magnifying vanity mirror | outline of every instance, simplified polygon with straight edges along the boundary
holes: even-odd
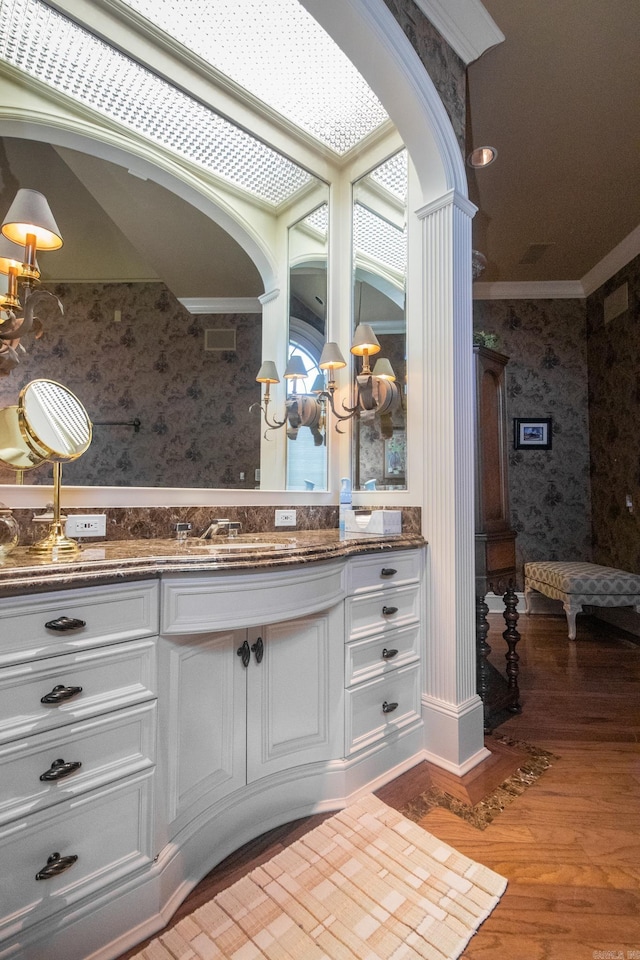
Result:
[[[407,238],[406,234],[407,154],[402,150],[353,184],[353,307],[354,329],[365,323],[370,326],[379,343],[379,357],[387,361],[373,367],[373,374],[394,376],[401,400],[386,415],[383,411],[368,419],[358,418],[354,424],[353,463],[353,485],[355,490],[402,490],[407,488],[406,457],[407,386],[406,377],[407,333],[406,314],[406,294]]]
[[[53,513],[48,534],[30,548],[32,552],[45,556],[57,556],[77,552],[78,542],[66,537],[63,529],[60,512],[61,464],[76,460],[90,447],[92,436],[92,424],[83,406],[74,394],[61,384],[51,380],[39,379],[28,383],[20,392],[17,405],[0,410],[0,463],[19,474],[49,462],[53,464]]]

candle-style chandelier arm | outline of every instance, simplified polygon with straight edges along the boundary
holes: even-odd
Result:
[[[270,398],[266,393],[262,403],[256,402],[250,405],[249,409],[250,413],[256,410],[260,411],[267,426],[264,435],[265,439],[267,439],[267,433],[274,430],[282,427],[287,423],[287,419],[280,421],[276,419],[270,420],[268,413],[268,406]]]

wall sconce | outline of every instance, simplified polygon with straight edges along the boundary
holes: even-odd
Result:
[[[62,315],[63,309],[60,300],[48,291],[32,289],[39,282],[40,272],[36,257],[37,250],[56,250],[62,246],[63,240],[45,197],[37,191],[29,189],[19,189],[2,224],[0,242],[0,272],[8,276],[7,294],[0,296],[0,375],[6,375],[20,362],[18,354],[25,352],[20,340],[33,329],[36,338],[42,335],[42,325],[35,313],[44,302],[53,302]]]
[[[324,443],[324,409],[320,400],[315,396],[297,392],[297,381],[308,376],[302,360],[298,355],[291,355],[284,373],[284,379],[292,381],[292,391],[285,401],[285,418],[281,421],[274,418],[270,419],[268,410],[271,384],[281,382],[274,361],[264,361],[256,377],[257,382],[267,384],[262,404],[255,403],[250,406],[250,411],[256,408],[262,412],[267,428],[264,435],[267,440],[269,432],[286,426],[288,438],[293,440],[297,438],[299,428],[304,425],[311,430],[316,447]],[[315,391],[318,378],[314,384]]]
[[[392,413],[401,405],[401,395],[391,363],[387,358],[378,358],[372,371],[369,358],[381,351],[380,343],[369,324],[357,324],[350,353],[363,359],[361,373],[356,373],[355,382],[357,399],[353,407],[342,406],[342,413],[335,408],[335,397],[336,383],[333,371],[347,366],[337,344],[333,342],[326,343],[319,362],[320,369],[330,371],[326,389],[320,396],[327,401],[336,420],[335,428],[338,433],[345,433],[340,428],[341,423],[358,416],[361,422],[370,423],[377,416],[380,421],[382,437],[389,438],[393,435]]]
[[[262,403],[251,404],[250,410],[261,409],[267,427],[265,438],[270,431],[286,426],[288,438],[295,439],[301,426],[307,426],[311,430],[316,446],[324,442],[323,433],[326,420],[324,403],[328,403],[335,420],[335,428],[338,433],[344,433],[339,424],[358,416],[363,423],[372,422],[376,415],[380,421],[382,437],[389,438],[393,435],[392,413],[401,405],[401,395],[391,363],[387,358],[379,358],[372,371],[369,357],[379,352],[382,347],[369,324],[358,324],[350,352],[362,358],[362,369],[355,379],[357,402],[353,407],[342,406],[342,412],[336,409],[334,396],[336,388],[335,371],[348,366],[337,343],[331,341],[324,344],[319,363],[320,370],[329,371],[329,378],[325,386],[324,374],[318,374],[309,394],[298,394],[296,381],[307,376],[302,359],[297,355],[291,356],[283,377],[293,381],[293,390],[285,402],[285,420],[269,419],[270,385],[281,381],[273,361],[264,361],[256,377],[257,382],[267,384]]]

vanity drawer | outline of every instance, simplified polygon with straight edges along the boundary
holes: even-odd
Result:
[[[352,686],[363,681],[387,674],[393,670],[418,660],[419,656],[420,624],[416,623],[399,629],[389,633],[351,642],[346,645],[345,677],[347,686]]]
[[[416,584],[390,590],[364,594],[360,596],[351,597],[346,600],[346,639],[358,639],[373,633],[389,632],[401,626],[418,621],[420,617],[420,586]]]
[[[419,582],[422,569],[422,550],[408,550],[354,559],[349,562],[347,571],[346,588],[347,595],[354,595],[384,589],[392,588],[406,584]]]
[[[148,638],[58,657],[43,659],[0,669],[0,742],[30,735],[156,697],[156,638]],[[55,702],[41,703],[44,696],[50,696]]]
[[[212,631],[241,628],[285,621],[326,610],[344,599],[343,577],[344,563],[317,564],[310,564],[275,572],[205,575],[197,577],[165,577],[162,582],[161,619],[161,633],[166,635],[207,633]]]
[[[148,701],[142,704],[6,744],[0,747],[0,764],[3,774],[0,780],[0,824],[61,802],[104,784],[154,766],[156,701]],[[56,779],[40,779],[44,773]],[[82,764],[78,769],[72,769],[75,763]]]
[[[158,585],[156,581],[69,590],[35,596],[0,600],[0,634],[3,639],[0,649],[0,665],[66,653],[103,644],[144,637],[158,633]],[[84,626],[67,623],[60,618],[84,622]],[[70,629],[55,629],[56,625]]]
[[[390,734],[398,731],[420,719],[420,663],[415,663],[392,671],[387,675],[361,684],[346,691],[346,756],[350,755],[385,738]]]
[[[116,886],[129,875],[149,864],[153,860],[152,835],[152,772],[140,774],[16,821],[0,829],[0,936],[36,919],[41,921],[81,899],[94,895],[107,886]],[[47,879],[36,880],[36,874],[46,867],[48,859],[56,852],[60,858],[77,857],[76,861],[60,874]]]

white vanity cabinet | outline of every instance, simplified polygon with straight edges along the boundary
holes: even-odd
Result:
[[[174,579],[164,582],[162,638],[160,644],[160,726],[165,768],[167,842],[198,828],[197,818],[232,796],[231,805],[237,805],[236,791],[250,785],[252,795],[265,777],[295,781],[295,768],[339,759],[343,751],[343,609],[343,564],[333,564],[319,570],[306,569],[223,579]],[[242,629],[215,629],[229,620],[244,625]],[[191,633],[176,634],[188,615]],[[264,615],[287,619],[256,623]],[[307,612],[302,616],[293,616],[302,601]],[[295,802],[295,784],[289,794],[289,802]]]
[[[385,557],[364,557],[351,560],[347,573],[347,598],[345,606],[345,651],[346,717],[345,756],[352,756],[369,747],[387,741],[420,722],[420,647],[422,603],[422,551],[414,550],[395,553]]]
[[[0,960],[39,960],[48,955],[71,960],[112,960],[164,926],[191,888],[229,853],[272,827],[323,810],[336,810],[365,790],[373,790],[423,758],[420,690],[423,550],[404,549],[305,562],[168,572],[152,579],[86,587],[0,600]]]
[[[158,587],[156,581],[64,591],[3,600],[0,606],[0,946],[0,957],[45,956],[44,944],[57,941],[61,913],[78,917],[91,914],[95,902],[149,867],[154,857],[153,781],[156,739],[156,651],[158,620]]]

